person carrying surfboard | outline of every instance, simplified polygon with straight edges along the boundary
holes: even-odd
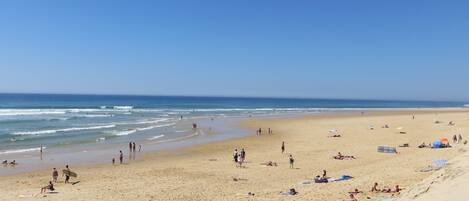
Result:
[[[66,169],[63,170],[63,175],[65,175],[65,182],[64,182],[65,184],[69,183],[70,176],[70,172],[71,172],[68,165],[66,165]]]

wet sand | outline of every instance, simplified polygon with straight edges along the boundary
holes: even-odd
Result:
[[[72,181],[81,181],[75,185],[59,183],[55,186],[57,194],[38,195],[40,188],[46,185],[51,178],[51,171],[41,171],[1,177],[1,200],[343,200],[348,196],[348,192],[356,188],[366,192],[358,195],[358,200],[379,200],[390,195],[369,193],[373,183],[378,182],[381,187],[392,187],[397,184],[406,189],[412,188],[424,179],[432,176],[432,172],[419,172],[434,160],[441,159],[450,160],[464,152],[463,145],[457,143],[451,149],[419,149],[415,147],[423,142],[427,143],[445,137],[449,139],[453,134],[462,134],[464,138],[469,131],[469,111],[461,109],[444,110],[395,111],[340,114],[280,119],[261,119],[245,121],[241,126],[250,128],[254,134],[256,129],[260,127],[264,130],[262,135],[192,146],[176,150],[145,153],[142,160],[127,162],[123,165],[106,164],[70,168],[79,174],[79,178],[72,178]],[[303,181],[310,180],[315,176],[321,174],[325,168],[331,178],[346,175],[354,176],[352,180],[322,184],[302,184]],[[245,148],[247,153],[244,168],[237,168],[232,160],[232,153],[235,148]],[[380,145],[396,146],[409,142],[410,148],[398,148],[398,154],[377,153],[376,148]],[[357,160],[335,160],[330,158],[339,151],[343,154],[356,156]],[[280,191],[285,191],[290,188],[294,188],[300,193],[295,196],[279,195]],[[289,153],[295,158],[295,169],[289,169],[288,158]],[[330,129],[337,129],[340,138],[328,138]],[[278,162],[278,167],[267,167],[259,164],[269,161]],[[286,142],[286,153],[282,154],[280,148],[282,140]],[[272,136],[266,133],[268,127],[273,129]],[[448,121],[454,121],[457,125],[449,126]],[[247,192],[253,192],[255,196],[249,196]],[[380,128],[386,124],[391,128]],[[369,125],[374,125],[374,129],[370,130]],[[443,123],[435,124],[436,119]],[[59,182],[63,181],[63,177],[59,177]],[[412,120],[412,114],[417,118]]]

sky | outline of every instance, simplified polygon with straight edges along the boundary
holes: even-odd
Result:
[[[15,93],[129,94],[154,95],[244,96],[277,97],[337,98],[469,101],[469,1],[405,0],[382,1],[342,0],[307,1],[263,0],[215,0],[211,1],[177,0],[168,1],[60,0],[1,0],[0,5],[0,92]]]

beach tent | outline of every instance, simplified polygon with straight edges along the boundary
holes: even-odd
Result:
[[[383,146],[378,146],[377,151],[381,153],[397,153],[397,151],[395,147]]]
[[[441,137],[440,142],[444,144],[448,144],[449,142],[447,138],[442,138]]]
[[[435,148],[440,148],[442,144],[442,142],[440,141],[435,141],[432,143],[432,147]]]

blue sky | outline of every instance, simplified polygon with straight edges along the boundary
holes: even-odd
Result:
[[[465,1],[363,1],[357,0],[299,1],[262,0],[212,1],[29,1],[0,1],[0,92],[80,93],[107,94],[198,95],[340,98],[433,100],[469,100],[469,3]]]

